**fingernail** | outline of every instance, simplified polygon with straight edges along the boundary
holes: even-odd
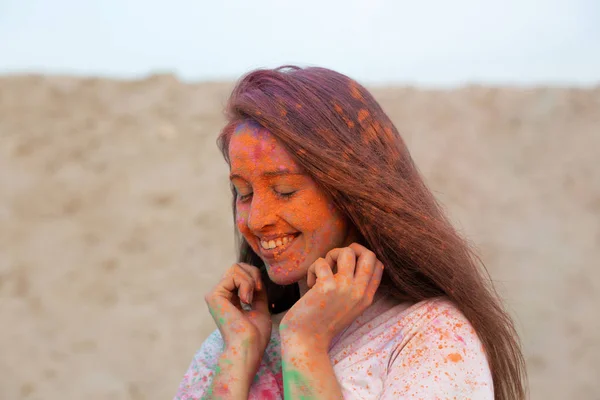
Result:
[[[247,296],[247,304],[252,304],[253,294],[251,291]]]

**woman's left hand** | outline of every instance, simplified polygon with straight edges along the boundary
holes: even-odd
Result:
[[[319,258],[309,267],[307,281],[310,290],[296,302],[281,321],[280,329],[282,340],[294,338],[309,342],[323,351],[327,352],[332,339],[360,315],[367,308],[372,304],[373,298],[380,284],[384,267],[373,252],[361,245],[354,243],[348,247],[332,249],[324,258]]]

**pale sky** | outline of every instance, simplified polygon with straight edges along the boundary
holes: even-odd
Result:
[[[600,83],[600,0],[409,0],[175,0],[163,1],[141,0],[0,0],[0,73],[42,73],[96,75],[123,78],[135,78],[155,72],[171,72],[186,80],[235,79],[251,69],[285,64],[318,65],[334,69],[366,83],[394,83],[441,86],[469,83],[589,85]]]

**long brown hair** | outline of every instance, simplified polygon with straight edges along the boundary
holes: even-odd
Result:
[[[347,217],[359,233],[360,241],[375,253],[386,267],[380,289],[402,300],[418,301],[439,296],[446,296],[462,311],[476,331],[485,348],[494,383],[495,398],[499,400],[524,399],[526,374],[524,361],[512,320],[504,309],[481,260],[452,226],[418,171],[403,140],[391,121],[370,93],[358,83],[344,75],[327,69],[314,67],[302,69],[294,66],[285,66],[273,70],[265,69],[252,72],[241,79],[233,90],[226,108],[228,123],[219,136],[218,144],[228,164],[228,146],[232,131],[242,121],[254,121],[270,131]],[[238,232],[239,260],[260,267],[267,286],[271,312],[276,313],[290,308],[299,298],[298,284],[283,287],[269,281],[262,261]],[[233,207],[235,219],[235,197]]]

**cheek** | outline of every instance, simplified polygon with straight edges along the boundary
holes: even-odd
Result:
[[[319,239],[319,241],[323,243],[324,245],[329,246],[336,242],[336,230],[331,224],[327,223],[320,228],[318,233]]]
[[[297,208],[286,213],[285,218],[289,221],[294,221],[294,225],[305,233],[312,245],[318,244],[327,246],[339,242],[340,236],[344,237],[346,226],[343,220],[336,211],[334,206],[327,204],[314,205],[316,206]]]
[[[240,232],[244,233],[248,230],[247,221],[248,212],[245,208],[238,205],[236,211],[236,217],[235,221],[237,227]]]
[[[320,235],[320,240],[329,245],[339,246],[341,244],[339,242],[345,237],[346,231],[346,225],[342,219],[335,216],[335,214],[330,216],[330,218],[325,220],[322,222],[319,231]]]
[[[282,210],[280,216],[285,220],[291,225],[304,232],[310,234],[319,229],[321,222],[318,217],[314,214],[313,210],[309,207],[301,206],[303,207],[297,207],[287,210]]]
[[[318,230],[322,234],[330,235],[335,231],[340,229],[339,223],[340,219],[335,208],[332,204],[319,201],[321,202],[314,202],[312,206],[307,208],[311,211],[305,218],[307,225],[316,231]]]

